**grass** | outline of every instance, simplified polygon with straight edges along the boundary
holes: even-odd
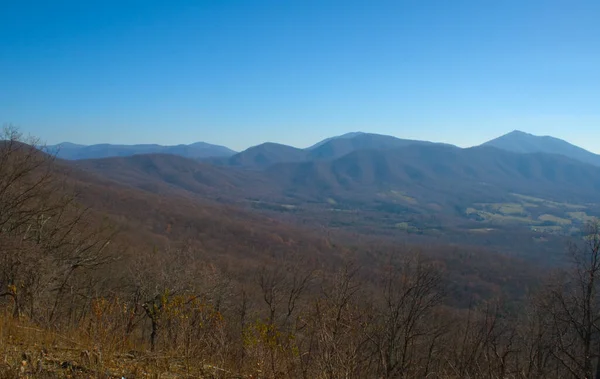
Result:
[[[526,215],[527,213],[524,208],[522,204],[514,203],[500,203],[496,204],[490,204],[490,207],[500,213],[506,215]]]
[[[540,215],[537,220],[532,219],[529,215],[525,216],[516,213],[510,214],[506,214],[490,212],[473,208],[468,208],[466,212],[469,214],[476,214],[483,218],[485,222],[492,224],[516,224],[527,225],[532,231],[544,233],[565,233],[569,232],[565,228],[571,225],[572,221],[568,219],[549,214]],[[501,204],[497,204],[494,208],[499,210],[502,209],[516,212],[519,208],[514,206],[506,207]],[[477,228],[475,229],[469,229],[470,232],[481,233],[485,233],[489,231],[489,228]],[[545,222],[549,222],[556,225],[538,225]]]
[[[573,222],[572,221],[568,219],[562,218],[549,214],[544,214],[540,216],[539,215],[538,220],[545,222],[550,222],[561,225],[569,225]]]
[[[540,198],[514,193],[510,195],[512,195],[521,199],[530,201],[535,203],[536,202],[545,202],[548,201],[542,198]]]
[[[389,192],[392,196],[397,198],[407,203],[412,204],[418,204],[418,201],[413,197],[409,196],[401,191],[393,190]]]
[[[559,233],[563,231],[563,227],[562,227],[558,225],[553,225],[555,226],[531,226],[531,230],[535,232],[545,233],[554,234]]]
[[[289,204],[271,203],[263,201],[250,201],[253,207],[261,209],[264,209],[278,211],[292,211],[297,209],[298,207],[295,205]]]
[[[149,373],[156,370],[139,363],[125,353],[136,348],[132,345],[122,345],[118,350],[114,336],[107,335],[101,336],[87,334],[80,330],[74,330],[66,334],[61,334],[51,330],[42,329],[24,320],[17,320],[4,312],[0,317],[0,355],[4,363],[0,370],[5,375],[12,373],[18,373],[19,377],[40,378],[79,378],[102,377],[110,378],[133,377],[151,377],[143,373]]]
[[[334,208],[330,208],[332,209],[328,209],[332,212],[349,213],[358,213],[359,211],[355,209],[350,209]]]
[[[540,207],[540,204],[538,202],[537,204],[532,202],[522,202],[521,205],[525,208],[536,208]]]
[[[595,219],[582,210],[587,206],[565,203],[560,203],[524,195],[514,194],[512,195],[524,201],[521,203],[479,203],[466,209],[466,214],[469,215],[477,214],[487,223],[505,224],[510,223],[529,225],[530,229],[535,232],[556,234],[557,233],[570,233],[574,222],[585,222]],[[549,213],[543,214],[534,219],[527,213],[527,208],[538,208],[543,206],[548,211],[553,213],[552,209],[558,209],[562,210],[561,214],[566,210],[572,210],[567,212],[568,218],[559,216]],[[483,233],[487,230],[483,228],[481,229],[470,229],[469,232]],[[555,225],[539,225],[543,223],[550,223]]]
[[[495,230],[496,229],[490,228],[476,228],[472,229],[468,229],[469,232],[476,233],[488,233]]]
[[[431,203],[429,203],[426,205],[429,209],[437,211],[441,211],[443,210],[443,206],[439,205],[441,204]]]
[[[507,223],[522,223],[529,224],[533,222],[528,216],[524,217],[519,217],[519,214],[506,214],[491,212],[483,210],[479,210],[471,207],[466,210],[467,215],[476,214],[483,218],[486,222]],[[490,205],[488,204],[478,204],[481,205]],[[510,209],[515,210],[515,207]]]
[[[150,353],[145,346],[138,346],[130,342],[123,344],[123,339],[105,330],[100,330],[95,335],[82,328],[69,331],[62,334],[55,331],[41,328],[25,320],[14,319],[9,313],[3,311],[0,315],[0,378],[123,378],[191,378],[220,377],[224,370],[201,362],[193,362],[175,352]]]
[[[480,216],[483,222],[501,224],[508,224],[512,223],[529,225],[531,229],[540,232],[554,233],[561,232],[569,233],[567,229],[575,222],[585,222],[595,219],[584,212],[587,206],[567,203],[561,203],[535,197],[517,194],[511,194],[521,202],[495,203],[478,203],[466,209],[466,215],[476,215]],[[543,209],[548,213],[541,214],[537,219],[532,217],[528,210],[532,208]],[[553,209],[561,210],[561,216],[554,215]],[[570,211],[566,213],[569,217],[561,217],[565,211]],[[555,225],[539,225],[543,223],[551,223]]]
[[[524,195],[513,193],[512,195],[522,200],[523,200],[535,203],[539,203],[547,207],[554,208],[560,208],[581,209],[585,209],[588,207],[584,205],[560,202],[555,202],[550,200]]]
[[[496,213],[486,212],[479,212],[479,214],[487,220],[492,222],[505,223],[513,223],[530,224],[534,221],[527,217],[521,217],[510,215],[505,215]]]
[[[577,212],[569,212],[567,213],[572,220],[575,220],[583,223],[591,221],[593,221],[595,218],[591,216],[587,215],[587,213],[583,211],[579,211]]]
[[[395,223],[395,227],[401,230],[408,232],[416,232],[420,231],[414,226],[407,222],[401,222],[396,224]]]
[[[380,198],[381,197],[388,199],[399,200],[405,203],[406,203],[414,205],[418,204],[418,201],[413,197],[412,197],[401,191],[395,190],[391,190],[387,192],[381,192],[377,194]]]

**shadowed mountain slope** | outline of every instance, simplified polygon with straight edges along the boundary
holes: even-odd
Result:
[[[596,201],[600,188],[600,168],[559,155],[539,153],[533,154],[518,154],[491,147],[480,147],[465,149],[442,145],[410,145],[403,148],[384,150],[359,150],[335,159],[273,164],[267,170],[249,170],[211,165],[179,157],[164,155],[151,155],[76,162],[78,166],[129,185],[159,192],[159,188],[166,186],[206,196],[230,197],[234,199],[262,198],[268,196],[272,199],[301,199],[319,201],[331,197],[338,197],[360,202],[371,202],[383,191],[403,191],[418,199],[420,204],[433,203],[445,206],[459,202],[479,202],[505,198],[513,192],[568,201]]]
[[[264,168],[277,163],[282,163],[303,161],[308,158],[306,151],[293,147],[281,144],[273,143],[268,142],[257,146],[251,147],[242,152],[235,155],[225,161],[225,165],[253,168]]]
[[[249,194],[259,194],[272,188],[273,183],[255,172],[237,169],[232,167],[221,167],[174,155],[160,154],[151,154],[126,157],[109,158],[77,161],[69,164],[76,167],[128,186],[159,194],[183,193],[199,195],[207,197],[236,197],[245,192]]]
[[[272,143],[266,143],[252,147],[229,158],[223,159],[214,159],[210,162],[223,165],[259,169],[263,169],[276,164],[285,163],[293,163],[336,159],[356,151],[368,149],[375,150],[385,150],[414,145],[444,145],[424,141],[400,139],[395,137],[375,134],[356,132],[337,137],[333,137],[320,142],[306,149],[300,149],[285,145]]]
[[[385,190],[401,190],[427,202],[442,203],[462,199],[469,199],[473,202],[505,197],[512,192],[556,198],[566,201],[596,201],[600,188],[600,169],[559,155],[543,154],[518,154],[487,147],[464,149],[447,146],[424,146],[412,145],[405,148],[384,151],[368,150],[357,151],[331,162],[310,162],[275,165],[266,172],[270,178],[285,183],[286,188],[300,195],[340,196],[368,201],[374,198],[376,193]]]

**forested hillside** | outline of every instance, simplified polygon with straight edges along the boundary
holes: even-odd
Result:
[[[437,245],[414,246],[351,240],[341,235],[316,233],[258,214],[178,193],[151,193],[66,166],[36,147],[35,141],[23,140],[16,130],[8,129],[0,147],[0,289],[1,293],[0,350],[4,358],[1,368],[4,377],[186,377],[421,378],[510,377],[537,378],[594,377],[600,307],[597,296],[600,261],[600,231],[597,223],[590,223],[566,252],[573,262],[553,275],[516,258],[465,247]]]
[[[440,144],[412,144],[405,147],[358,150],[334,159],[318,159],[302,162],[276,163],[264,168],[233,167],[201,162],[173,155],[155,154],[68,162],[60,161],[61,166],[72,168],[72,175],[85,171],[89,174],[155,195],[187,197],[198,201],[224,204],[306,228],[396,239],[395,243],[435,243],[480,246],[543,262],[556,262],[563,254],[565,243],[576,235],[586,222],[600,215],[600,206],[596,197],[600,183],[600,168],[558,155],[540,153],[520,154],[489,147],[464,149]]]

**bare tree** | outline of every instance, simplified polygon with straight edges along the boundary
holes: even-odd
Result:
[[[373,333],[371,338],[377,349],[380,364],[379,375],[386,378],[394,378],[416,376],[415,370],[421,370],[427,366],[425,360],[428,355],[422,348],[427,345],[427,341],[439,337],[439,330],[430,324],[435,308],[440,305],[443,298],[441,275],[440,271],[432,264],[428,263],[419,255],[412,255],[404,260],[401,264],[391,264],[385,272],[384,295],[380,316],[380,325]],[[429,345],[426,350],[430,349]]]
[[[334,276],[330,281],[326,282],[323,286],[320,298],[315,301],[312,318],[314,323],[312,327],[315,334],[315,348],[313,360],[322,376],[330,379],[337,378],[357,378],[366,376],[369,360],[368,340],[366,330],[369,321],[365,311],[368,305],[361,290],[363,285],[358,278],[358,267],[352,262],[347,262]]]
[[[305,323],[298,320],[298,316],[301,312],[301,307],[305,305],[302,298],[307,292],[314,278],[315,270],[300,257],[296,256],[285,259],[276,259],[261,267],[257,273],[256,280],[260,290],[260,294],[267,309],[267,316],[260,328],[265,332],[258,332],[261,336],[261,343],[265,349],[272,374],[277,377],[284,370],[278,362],[278,351],[293,356],[298,349],[297,333],[299,329],[303,328]],[[288,373],[295,370],[301,363],[293,359],[282,359]]]
[[[551,372],[554,361],[552,356],[555,349],[552,330],[553,323],[547,302],[549,298],[543,293],[539,293],[530,296],[527,300],[520,316],[519,324],[517,325],[520,342],[520,357],[517,363],[517,370],[523,378],[544,378],[551,377]]]
[[[600,300],[599,296],[600,274],[600,223],[596,221],[588,224],[585,230],[583,244],[571,244],[569,254],[573,268],[549,289],[550,298],[549,311],[552,315],[554,339],[556,345],[553,355],[568,372],[575,378],[600,378],[600,365],[593,366],[600,354]]]
[[[61,176],[57,173],[54,156],[47,153],[37,140],[25,137],[14,127],[6,126],[0,139],[0,278],[1,297],[11,297],[15,318],[25,312],[31,318],[53,324],[57,321],[60,305],[72,305],[80,293],[72,287],[77,280],[77,273],[83,273],[106,263],[110,260],[108,245],[115,233],[110,228],[92,223],[87,210],[77,206],[75,193],[70,190]],[[45,312],[37,312],[37,308],[43,308]]]

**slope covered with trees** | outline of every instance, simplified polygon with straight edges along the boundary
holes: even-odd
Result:
[[[542,154],[518,154],[490,147],[462,149],[456,147],[430,144],[383,150],[358,150],[337,159],[275,164],[260,170],[216,165],[171,155],[141,155],[133,157],[61,162],[65,167],[74,167],[73,172],[86,171],[101,178],[147,192],[169,196],[174,194],[203,202],[226,204],[306,227],[395,238],[399,241],[447,243],[482,245],[507,252],[555,261],[556,253],[562,251],[566,238],[571,238],[587,221],[600,214],[597,192],[600,187],[600,169],[560,155]]]
[[[176,193],[151,193],[66,166],[35,147],[35,141],[24,141],[16,131],[7,130],[0,149],[0,352],[5,357],[0,369],[5,377],[179,377],[418,378],[511,377],[534,378],[593,378],[599,349],[600,305],[598,297],[600,264],[600,227],[592,222],[568,250],[569,264],[550,276],[517,259],[466,248],[365,243],[334,235],[328,237],[293,227],[261,215]]]

